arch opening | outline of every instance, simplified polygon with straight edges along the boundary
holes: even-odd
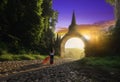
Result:
[[[83,41],[79,38],[71,38],[67,40],[64,47],[65,47],[65,50],[64,57],[75,59],[83,59],[81,58],[85,57],[85,52],[84,51],[85,45]]]

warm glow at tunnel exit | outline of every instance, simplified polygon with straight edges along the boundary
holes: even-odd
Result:
[[[75,60],[84,58],[85,56],[84,49],[85,45],[83,41],[79,38],[72,38],[68,39],[65,45],[65,50],[64,57],[69,58],[75,59]]]
[[[75,48],[84,49],[85,46],[83,41],[81,39],[77,38],[72,38],[68,40],[65,45],[65,48]]]

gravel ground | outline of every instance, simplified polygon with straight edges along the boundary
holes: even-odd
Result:
[[[102,70],[98,68],[94,68],[89,66],[87,67],[86,67],[83,65],[78,65],[78,62],[73,62],[73,60],[69,59],[56,59],[54,64],[52,65],[51,66],[48,62],[46,65],[42,65],[41,62],[41,60],[33,60],[27,61],[29,60],[23,61],[16,61],[0,62],[0,82],[120,82],[120,75],[119,73],[111,72],[110,73],[106,71]]]

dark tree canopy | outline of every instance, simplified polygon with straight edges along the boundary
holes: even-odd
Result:
[[[44,48],[46,47],[48,48],[47,44],[50,44],[50,42],[46,42],[45,39],[46,38],[53,39],[54,37],[54,35],[53,31],[49,31],[52,29],[49,29],[50,27],[53,28],[55,27],[50,24],[54,22],[54,26],[57,21],[49,21],[53,18],[57,19],[57,16],[54,16],[54,13],[58,13],[52,9],[52,0],[0,0],[0,45],[5,45],[8,52],[20,53],[22,51],[34,52],[39,52],[40,48]],[[45,45],[42,45],[41,41],[42,41],[44,40]],[[51,37],[49,37],[49,33],[53,34]],[[2,47],[0,50],[2,51]]]
[[[110,52],[114,53],[116,55],[120,54],[120,43],[119,45],[120,39],[120,35],[119,37],[120,29],[120,0],[105,0],[114,6],[115,13],[114,11],[115,15],[115,20],[116,24],[115,25],[113,30],[112,28],[112,33],[109,37],[110,39],[109,40],[109,44]]]

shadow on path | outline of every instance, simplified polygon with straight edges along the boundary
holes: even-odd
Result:
[[[0,79],[0,82],[120,82],[120,71],[114,72],[116,71],[112,71],[112,72],[98,67],[90,66],[86,66],[82,61],[78,61],[64,62],[64,64],[62,59],[61,59],[57,61],[60,61],[58,62],[57,62],[53,65],[49,65],[35,64],[22,67],[22,69],[23,69],[27,71],[17,73]],[[61,62],[62,60],[62,64]]]

